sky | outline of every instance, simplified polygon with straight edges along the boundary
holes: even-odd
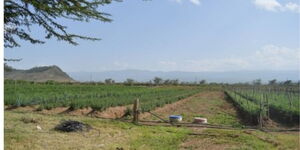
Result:
[[[100,41],[94,41],[77,40],[79,45],[75,46],[53,39],[49,40],[44,44],[31,44],[20,40],[21,47],[11,49],[7,47],[4,51],[5,58],[22,58],[21,62],[11,62],[7,64],[20,69],[26,69],[38,66],[57,65],[67,72],[95,72],[132,69],[156,71],[185,71],[192,72],[215,71],[270,70],[300,70],[299,65],[300,60],[299,29],[300,2],[296,0],[153,0],[149,1],[137,0],[126,0],[114,3],[99,8],[112,15],[113,22],[107,23],[95,21],[84,23],[65,20],[59,21],[68,27],[68,31],[88,36],[99,37]],[[44,32],[41,28],[35,26],[31,29],[33,37],[42,37]]]

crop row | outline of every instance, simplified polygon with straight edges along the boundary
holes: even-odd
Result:
[[[230,88],[232,89],[226,89],[227,96],[228,94],[234,102],[236,106],[245,113],[250,116],[260,118],[258,117],[269,118],[284,123],[299,123],[299,96],[300,96],[298,92],[282,90],[283,91],[261,90],[251,88],[245,89],[247,88]]]
[[[153,109],[182,99],[201,91],[202,87],[180,86],[159,86],[155,87],[139,86],[111,85],[80,85],[58,84],[50,85],[52,84],[31,84],[26,82],[22,83],[6,82],[5,85],[4,104],[10,106],[20,106],[39,105],[40,109],[50,109],[56,107],[70,107],[70,109],[76,109],[90,107],[96,110],[102,111],[109,107],[122,106],[133,104],[134,100],[138,98],[140,99],[142,111],[148,111]]]
[[[270,107],[273,109],[280,110],[288,114],[295,114],[295,115],[300,113],[299,108],[299,94],[297,93],[283,93],[285,92],[277,93],[272,93],[261,91],[254,93],[250,92],[252,91],[243,90],[241,91],[237,91],[238,94],[246,98],[247,99],[252,101],[258,104],[262,103],[267,106],[264,107]]]
[[[258,121],[260,114],[265,115],[264,113],[260,113],[264,111],[261,111],[261,107],[255,103],[245,98],[238,94],[233,91],[226,90],[225,92],[229,97],[232,101],[235,107],[242,113],[243,117],[248,119],[248,122],[257,124],[259,120]]]

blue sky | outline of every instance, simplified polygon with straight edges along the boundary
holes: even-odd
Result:
[[[37,44],[33,45],[29,43],[20,41],[22,47],[11,49],[5,49],[5,58],[22,58],[22,62],[12,62],[8,64],[18,68],[28,69],[35,66],[48,65],[57,65],[67,72],[76,72],[80,71],[93,72],[116,70],[133,69],[163,71],[189,71],[193,72],[204,71],[226,71],[249,70],[299,70],[299,63],[300,59],[299,52],[300,48],[299,43],[299,0],[154,0],[150,1],[134,0],[124,0],[124,2],[115,2],[100,9],[111,14],[114,21],[110,23],[97,22],[81,23],[71,21],[61,20],[59,21],[68,26],[68,31],[90,36],[99,37],[103,40],[97,42],[78,40],[81,45],[75,46],[53,39],[42,45]],[[34,27],[31,33],[36,37],[41,37],[44,32],[40,27]]]

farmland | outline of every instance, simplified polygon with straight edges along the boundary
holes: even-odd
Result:
[[[37,110],[50,110],[59,107],[65,107],[72,111],[77,109],[90,108],[95,111],[103,111],[109,108],[120,106],[128,106],[133,104],[136,99],[140,99],[141,105],[141,112],[147,112],[163,106],[167,104],[171,104],[177,101],[187,98],[200,92],[213,90],[224,91],[238,110],[251,123],[255,125],[261,123],[263,119],[271,119],[281,123],[294,124],[298,124],[299,120],[299,98],[300,94],[298,90],[297,91],[298,86],[286,86],[280,85],[274,86],[262,85],[258,86],[250,85],[191,85],[159,85],[137,84],[133,85],[123,84],[108,84],[86,83],[68,83],[46,82],[43,83],[11,80],[5,80],[5,89],[4,102],[7,107],[33,106],[37,106]]]
[[[4,131],[5,135],[5,149],[9,150],[22,149],[115,149],[183,149],[262,149],[299,149],[299,139],[298,132],[264,132],[257,130],[250,130],[237,128],[232,130],[228,129],[191,128],[171,126],[167,127],[161,126],[136,125],[131,123],[114,120],[110,120],[98,118],[82,116],[71,116],[67,114],[46,115],[33,112],[24,112],[17,109],[13,109],[5,111],[5,127]],[[181,104],[173,107],[162,107],[161,111],[154,111],[164,118],[171,114],[182,114],[184,117],[184,121],[191,121],[196,116],[207,117],[209,122],[215,124],[233,125],[238,126],[242,123],[238,115],[233,106],[224,99],[224,93],[221,91],[207,91],[205,90]],[[91,125],[94,128],[88,132],[80,132],[68,133],[58,132],[52,129],[62,120],[67,120],[70,119],[80,121]],[[31,120],[31,122],[26,122],[23,120]],[[40,130],[35,127],[41,126]]]
[[[238,86],[232,86],[228,88],[227,87],[226,92],[231,99],[232,99],[234,104],[248,117],[254,122],[261,121],[259,118],[270,118],[278,121],[284,123],[294,123],[299,124],[299,112],[300,114],[299,105],[299,97],[300,95],[298,86],[289,86],[291,87],[283,86],[276,86],[278,87],[270,86]]]
[[[119,83],[108,84],[90,83],[76,83],[36,82],[5,80],[4,101],[6,107],[5,114],[5,149],[114,149],[298,149],[299,133],[290,130],[299,125],[295,119],[299,113],[299,94],[295,87],[287,87],[280,85],[280,89],[264,85],[258,86],[247,86],[208,84],[180,84],[176,85],[134,84],[130,85]],[[113,120],[108,120],[97,113],[117,113],[109,110],[120,106],[129,109],[121,111],[131,111],[132,105],[136,99],[139,99],[141,112],[139,125],[132,124],[130,116]],[[68,133],[58,132],[53,129],[60,121],[69,119],[83,122],[90,125],[94,128],[89,132]],[[167,120],[168,116],[174,114],[183,115],[183,126],[179,127],[173,126],[167,123],[161,122],[161,118]],[[197,126],[193,127],[184,126],[184,124],[192,124],[194,117],[203,117],[208,119],[208,126],[204,127]],[[260,128],[260,122],[265,119],[275,121],[280,124],[273,126],[264,125]],[[86,109],[90,112],[97,112],[93,115],[81,114],[75,114],[79,111]],[[58,113],[54,111],[61,107],[74,113]],[[28,107],[34,108],[36,111],[26,111]],[[293,126],[284,126],[280,123],[289,123]],[[259,129],[268,129],[271,131],[263,132]],[[150,115],[149,111],[161,117]],[[274,132],[282,129],[286,132]],[[53,111],[54,113],[44,113]]]
[[[107,85],[99,84],[101,85],[89,84],[74,84],[52,83],[38,83],[22,81],[17,81],[7,80],[5,83],[5,99],[4,101],[5,105],[15,107],[24,106],[39,105],[39,110],[46,109],[51,109],[57,107],[70,107],[71,110],[90,107],[94,110],[102,111],[110,107],[131,105],[135,99],[139,98],[141,102],[141,108],[143,112],[151,110],[157,107],[160,107],[166,104],[172,103],[202,91],[206,87],[192,86],[141,86],[111,85]]]

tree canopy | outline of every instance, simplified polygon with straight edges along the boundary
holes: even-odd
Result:
[[[46,39],[55,38],[58,40],[65,41],[73,45],[79,44],[74,40],[77,38],[89,40],[99,40],[99,38],[90,37],[81,35],[74,34],[67,31],[67,27],[59,23],[57,20],[62,18],[82,22],[88,22],[91,20],[96,20],[106,22],[111,22],[110,14],[99,11],[99,6],[102,6],[111,3],[112,0],[4,0],[4,46],[9,48],[21,46],[16,38],[30,42],[34,44],[39,43],[45,43],[45,40]],[[31,28],[33,25],[37,25],[41,27],[45,32],[45,38],[44,40],[35,38],[30,34]]]

